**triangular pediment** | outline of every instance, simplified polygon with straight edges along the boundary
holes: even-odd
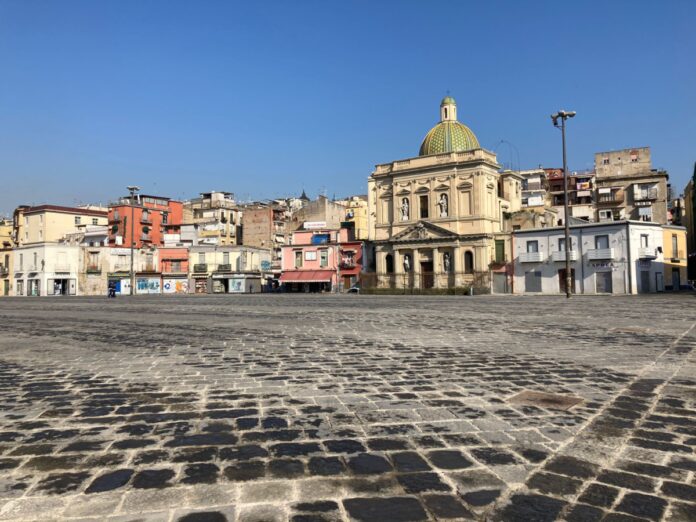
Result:
[[[394,241],[409,241],[418,240],[441,239],[456,239],[457,235],[455,233],[426,221],[420,221],[397,234],[391,239]]]

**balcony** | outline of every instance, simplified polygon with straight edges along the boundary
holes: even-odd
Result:
[[[341,261],[340,264],[340,268],[343,269],[352,269],[356,267],[356,263],[352,261]]]
[[[634,201],[649,201],[658,199],[658,192],[657,188],[652,188],[648,190],[634,190]]]
[[[208,265],[204,263],[200,263],[198,264],[194,264],[194,273],[206,273],[208,270]]]
[[[639,253],[638,257],[641,259],[653,259],[657,258],[657,255],[655,249],[650,247],[640,247],[639,249]]]
[[[551,253],[552,261],[557,262],[565,262],[566,258],[566,253],[563,249],[563,251],[555,251]],[[569,261],[577,261],[578,257],[578,250],[571,250],[569,253]]]
[[[535,263],[542,262],[544,258],[542,252],[524,252],[519,254],[519,262],[524,263]]]
[[[146,242],[151,242],[152,240],[152,236],[148,234],[142,234],[141,237],[141,241]]]
[[[669,258],[671,262],[679,262],[683,260],[684,261],[686,260],[686,256],[684,251],[674,251],[671,254]]]
[[[9,274],[9,270],[7,267],[1,266],[0,267],[0,277],[7,277]]]
[[[147,273],[157,272],[157,267],[153,264],[146,264],[140,272]]]
[[[599,205],[610,206],[624,203],[624,191],[618,191],[610,194],[598,194],[597,203]]]
[[[54,272],[57,273],[66,273],[71,272],[71,267],[68,265],[64,265],[58,264],[54,266]]]
[[[219,264],[217,268],[217,272],[230,272],[232,271],[231,266],[231,264]]]
[[[587,251],[588,260],[611,260],[615,259],[615,254],[613,248],[606,248],[602,249],[591,249]]]
[[[114,266],[114,271],[117,272],[129,272],[130,270],[130,264],[126,264],[118,263]]]
[[[152,224],[152,220],[150,216],[148,215],[142,215],[140,221],[140,223],[144,224],[148,224],[150,225]]]
[[[97,265],[88,265],[86,268],[86,272],[89,274],[96,274],[101,273],[101,268]]]

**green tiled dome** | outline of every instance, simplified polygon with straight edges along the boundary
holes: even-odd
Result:
[[[466,126],[457,121],[441,121],[427,133],[421,145],[419,155],[422,156],[452,152],[460,152],[472,150],[480,148],[479,143],[474,133]]]

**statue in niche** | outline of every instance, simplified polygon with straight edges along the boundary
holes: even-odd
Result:
[[[409,219],[409,203],[408,198],[402,198],[401,213],[402,221],[408,221]]]
[[[448,215],[448,197],[445,193],[441,194],[441,195],[438,203],[440,211],[440,217],[447,217]]]
[[[445,252],[443,255],[443,267],[445,272],[449,273],[451,269],[451,265],[450,256],[449,252]]]
[[[411,268],[411,263],[410,256],[411,255],[408,254],[404,255],[403,263],[403,267],[405,272],[410,272]]]

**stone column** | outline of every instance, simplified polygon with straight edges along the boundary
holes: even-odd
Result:
[[[420,262],[420,257],[418,248],[414,248],[412,252],[413,252],[412,259],[413,285],[414,288],[420,288],[421,269]]]
[[[440,257],[439,250],[437,247],[433,247],[432,250],[433,270],[434,274],[433,276],[434,288],[440,288],[439,280],[444,269]]]
[[[454,273],[454,283],[455,287],[459,287],[463,286],[462,278],[461,274],[463,273],[464,269],[464,254],[462,249],[459,245],[454,247],[451,260]]]

